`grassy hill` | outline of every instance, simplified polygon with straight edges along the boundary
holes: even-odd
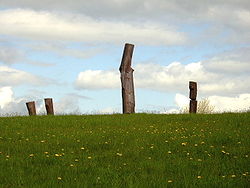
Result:
[[[12,117],[0,117],[0,187],[105,187],[235,187],[250,187],[250,113],[239,113],[241,114],[185,115],[167,115],[145,114],[119,115],[58,116]]]

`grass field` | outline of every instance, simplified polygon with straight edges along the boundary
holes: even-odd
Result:
[[[235,188],[250,187],[250,113],[239,113],[241,114],[185,115],[159,115],[155,114],[109,115],[63,116],[10,117],[0,117],[0,187],[83,187],[207,187],[230,187]]]

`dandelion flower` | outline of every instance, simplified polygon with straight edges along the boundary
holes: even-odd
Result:
[[[194,144],[195,147],[199,146],[197,145],[199,144]]]
[[[75,162],[78,162],[80,160],[76,159],[75,158]]]
[[[203,159],[198,159],[199,162],[203,161],[201,160]]]
[[[171,154],[173,152],[169,151],[168,150],[168,154]]]
[[[61,177],[57,177],[58,180],[62,180],[62,178]]]
[[[180,145],[185,146],[187,145],[187,142],[185,142]]]
[[[122,153],[117,153],[118,156],[122,156]]]
[[[232,178],[235,178],[237,176],[235,175],[231,175]]]
[[[86,148],[82,147],[81,146],[81,150],[84,150]]]
[[[75,165],[71,164],[70,163],[70,167],[73,167]]]
[[[169,183],[170,183],[174,182],[171,180],[166,181]]]
[[[34,154],[30,154],[29,157],[34,157]]]
[[[201,179],[203,177],[201,176],[197,176],[198,179]]]
[[[48,154],[50,152],[44,152],[44,154]]]
[[[88,159],[91,159],[93,157],[89,156],[88,155]]]
[[[55,154],[56,158],[57,157],[61,156],[59,154]]]

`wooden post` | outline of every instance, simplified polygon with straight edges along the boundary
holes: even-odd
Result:
[[[189,113],[196,113],[197,111],[197,99],[196,101],[197,93],[197,83],[192,81],[189,82],[190,96],[189,94],[190,102]]]
[[[133,51],[134,49],[134,45],[132,44],[128,44],[126,43],[124,48],[123,55],[120,67],[120,69],[119,67],[121,81],[122,93],[123,111],[124,115],[126,113],[130,114],[135,112],[135,99],[134,90],[133,75],[133,71],[135,71],[131,68]]]
[[[35,101],[31,101],[33,102],[27,102],[26,104],[28,111],[28,112],[30,116],[35,115],[36,115],[36,112]]]
[[[45,103],[45,107],[47,112],[47,115],[54,115],[53,103],[52,98],[46,98],[44,99]]]

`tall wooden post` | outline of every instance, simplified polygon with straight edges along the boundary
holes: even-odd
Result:
[[[52,98],[46,98],[44,99],[45,103],[45,107],[47,112],[47,115],[54,115],[53,103]]]
[[[31,101],[33,102],[27,102],[26,104],[28,111],[28,112],[30,116],[35,115],[36,115],[36,112],[35,101]]]
[[[134,113],[135,111],[135,99],[134,90],[133,75],[133,71],[134,71],[131,67],[133,51],[134,49],[134,45],[132,44],[128,44],[126,43],[124,48],[123,55],[120,67],[119,69],[120,73],[121,82],[122,92],[123,112],[124,114],[127,113]]]
[[[197,111],[197,99],[196,101],[197,93],[197,83],[192,81],[189,82],[190,96],[189,94],[190,102],[189,113],[196,113]]]

